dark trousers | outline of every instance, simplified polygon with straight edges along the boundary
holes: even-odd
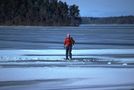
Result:
[[[72,46],[67,46],[66,49],[66,59],[68,59],[68,55],[71,60],[72,58]]]

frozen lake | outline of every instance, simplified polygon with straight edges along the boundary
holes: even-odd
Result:
[[[6,60],[27,59],[37,59],[35,60],[41,59],[45,59],[43,60],[50,59],[57,59],[61,59],[63,60],[65,54],[63,42],[65,37],[67,33],[70,33],[73,37],[75,39],[76,43],[73,50],[73,54],[74,58],[91,58],[89,57],[98,58],[103,57],[110,60],[124,60],[133,61],[134,53],[134,25],[118,25],[114,24],[116,25],[82,25],[79,27],[52,27],[32,26],[0,26],[0,52],[1,60]]]
[[[31,27],[32,26],[0,26],[0,90],[115,90],[113,89],[120,90],[130,90],[134,89],[134,82],[133,78],[134,74],[134,25],[82,25],[79,27],[43,27],[39,26],[39,27],[35,26]],[[76,41],[76,45],[73,48],[73,61],[68,61],[64,60],[65,51],[63,46],[63,42],[65,37],[67,33],[70,33]]]
[[[84,26],[85,25],[78,27],[35,27],[37,26],[33,27],[25,26],[26,27],[21,26],[17,27],[13,26],[9,27],[3,26],[0,27],[0,49],[42,49],[64,49],[63,46],[63,42],[65,37],[67,33],[70,33],[74,38],[76,42],[74,49],[116,49],[123,49],[134,48],[134,25],[94,25]]]

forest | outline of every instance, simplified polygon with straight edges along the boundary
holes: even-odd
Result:
[[[73,5],[69,5],[65,2],[64,2],[57,0],[0,0],[0,25],[34,25],[51,26],[79,26],[79,25],[81,22],[81,18],[79,13],[80,11],[78,6],[74,4]]]
[[[123,16],[109,17],[82,17],[82,24],[134,24],[134,16],[130,16],[132,15],[128,16]]]

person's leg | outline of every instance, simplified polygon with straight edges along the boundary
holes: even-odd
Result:
[[[71,60],[72,58],[72,46],[70,46],[69,49],[69,56]]]
[[[69,47],[66,47],[66,59],[68,59],[68,57]]]

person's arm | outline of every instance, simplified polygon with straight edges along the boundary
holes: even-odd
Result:
[[[66,39],[64,39],[64,46],[66,43]]]
[[[75,40],[71,37],[72,45],[76,44],[75,43]]]
[[[64,40],[64,48],[66,45],[66,37]]]

